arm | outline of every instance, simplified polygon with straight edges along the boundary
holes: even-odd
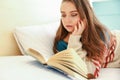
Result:
[[[66,48],[73,48],[78,54],[82,59],[84,61],[85,61],[86,64],[88,69],[88,78],[94,78],[98,77],[98,76],[101,66],[99,62],[99,61],[92,60],[94,61],[92,61],[88,60],[86,56],[87,52],[86,51],[82,49],[82,43],[80,41],[81,36],[79,35],[70,35],[70,37],[68,43],[68,47]]]

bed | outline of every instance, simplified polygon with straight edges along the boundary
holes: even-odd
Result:
[[[28,26],[16,27],[13,33],[16,41],[19,47],[21,52],[22,52],[23,56],[19,56],[7,57],[0,58],[0,65],[2,65],[2,69],[0,73],[5,73],[2,75],[0,75],[1,78],[4,78],[0,80],[6,80],[8,79],[4,79],[5,76],[9,78],[9,77],[12,78],[8,80],[19,80],[18,79],[22,80],[26,79],[27,80],[37,80],[35,79],[44,80],[57,80],[55,79],[64,80],[71,80],[62,75],[59,75],[53,72],[47,72],[39,63],[35,62],[33,58],[32,58],[28,55],[27,54],[27,49],[31,47],[32,48],[36,49],[43,53],[48,55],[49,56],[53,55],[52,46],[53,46],[53,42],[55,35],[56,31],[58,28],[59,23],[57,22],[53,23],[34,26]],[[100,72],[100,76],[96,79],[94,80],[120,80],[120,75],[119,77],[120,72],[120,68],[102,68]],[[12,74],[9,72],[15,71],[16,69],[16,72]],[[3,63],[4,62],[6,63]],[[32,74],[33,73],[35,74]],[[15,76],[15,79],[14,78]]]
[[[58,72],[46,68],[33,58],[34,57],[28,56],[3,56],[5,57],[0,57],[0,80],[71,80],[71,79]],[[94,80],[120,80],[120,75],[119,77],[120,71],[120,69],[114,68],[106,68],[104,69],[105,68],[101,69],[100,76],[96,79],[91,79]]]

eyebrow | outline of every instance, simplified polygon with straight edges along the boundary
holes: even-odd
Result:
[[[70,13],[75,12],[79,12],[76,10],[72,10],[74,11],[70,11]],[[61,13],[66,13],[63,11],[61,11]]]

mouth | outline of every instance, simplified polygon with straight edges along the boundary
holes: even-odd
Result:
[[[68,32],[72,32],[74,29],[75,28],[71,25],[67,25],[65,26]]]
[[[67,28],[72,28],[72,25],[66,25]]]

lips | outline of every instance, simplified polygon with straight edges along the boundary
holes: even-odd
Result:
[[[73,26],[71,25],[66,25],[65,27],[68,32],[72,32],[73,30]]]
[[[67,28],[72,28],[72,25],[66,25]]]

